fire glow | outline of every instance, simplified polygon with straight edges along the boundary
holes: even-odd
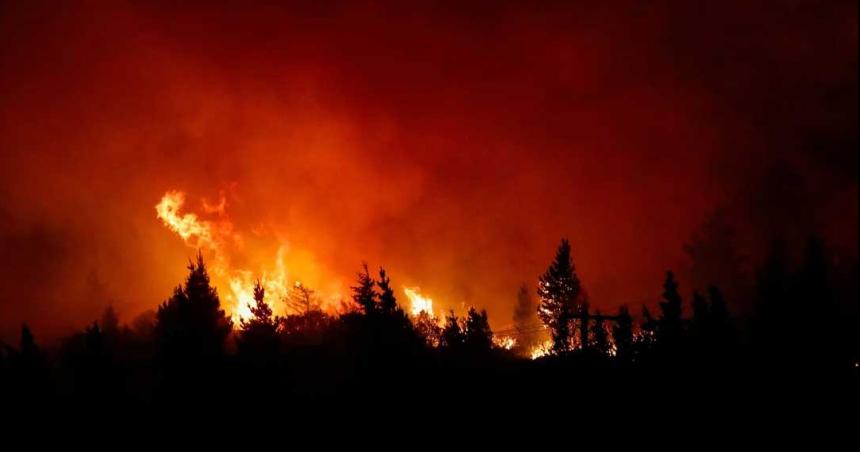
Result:
[[[156,206],[157,217],[171,230],[177,234],[189,247],[208,252],[207,258],[213,279],[226,284],[230,291],[224,296],[234,323],[251,315],[250,308],[254,302],[253,293],[255,278],[259,276],[270,300],[284,300],[288,295],[289,286],[286,267],[284,260],[286,250],[284,246],[279,246],[273,267],[259,272],[231,267],[228,257],[228,248],[241,248],[242,236],[234,232],[232,224],[225,215],[226,199],[222,196],[214,209],[204,200],[204,211],[219,214],[219,219],[215,221],[204,220],[194,213],[181,213],[186,199],[185,193],[178,191],[168,191]],[[274,310],[282,307],[283,303],[271,303]]]
[[[224,196],[213,206],[204,200],[203,209],[205,213],[218,215],[216,220],[206,220],[194,212],[182,212],[186,202],[186,194],[180,191],[167,191],[155,207],[157,216],[167,228],[176,233],[188,247],[208,252],[207,260],[215,285],[225,284],[230,290],[223,296],[234,324],[251,316],[251,308],[254,304],[253,289],[258,276],[261,281],[273,310],[287,313],[287,303],[271,302],[288,300],[291,285],[300,286],[299,280],[290,282],[285,261],[286,246],[278,246],[273,267],[257,271],[231,266],[229,253],[242,248],[242,236],[236,232],[226,213],[227,202]],[[441,316],[436,315],[432,298],[422,294],[420,287],[405,287],[401,288],[409,301],[409,312],[414,319],[424,313],[441,326]],[[512,337],[498,337],[493,340],[496,347],[507,350],[513,349],[518,341]],[[530,351],[530,358],[535,359],[548,353],[550,343],[543,343]],[[322,309],[334,312],[333,303],[323,303]],[[339,295],[331,299],[340,299]]]
[[[432,318],[436,318],[436,317],[433,311],[433,300],[420,294],[420,288],[416,287],[410,288],[404,286],[403,291],[404,293],[410,301],[410,312],[413,317],[417,317],[421,312],[425,312]]]

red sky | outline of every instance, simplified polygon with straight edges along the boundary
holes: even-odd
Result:
[[[277,245],[286,243],[295,275],[319,286],[348,286],[362,261],[388,267],[395,285],[417,285],[443,306],[475,305],[488,308],[493,326],[507,326],[519,283],[533,283],[547,265],[561,236],[571,239],[574,260],[594,305],[608,311],[622,304],[657,303],[663,271],[688,267],[682,246],[716,206],[727,206],[748,244],[781,231],[817,232],[857,256],[857,9],[854,1],[708,2],[611,2],[380,2],[263,4],[200,2],[3,2],[0,12],[0,335],[8,338],[25,319],[45,334],[62,333],[94,319],[110,299],[126,320],[164,300],[183,277],[185,259],[194,253],[156,219],[153,207],[167,190],[187,191],[191,210],[225,192],[234,229],[242,233],[246,244],[235,252],[236,263],[254,269],[270,261]],[[798,176],[788,192],[767,177],[785,170]]]

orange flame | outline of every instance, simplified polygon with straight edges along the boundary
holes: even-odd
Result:
[[[533,360],[537,359],[541,357],[549,355],[552,349],[553,344],[551,340],[546,340],[533,348],[530,352],[530,358]]]
[[[511,350],[516,346],[517,342],[515,338],[511,336],[493,336],[493,342],[496,347],[506,350]]]
[[[235,269],[230,266],[226,248],[231,244],[242,244],[241,236],[233,233],[233,228],[225,213],[226,201],[223,197],[215,208],[204,202],[204,210],[211,213],[217,213],[221,218],[218,222],[202,220],[196,213],[181,213],[186,197],[184,193],[179,191],[168,191],[156,206],[157,217],[171,230],[178,234],[189,247],[208,250],[211,254],[209,261],[213,279],[227,284],[229,291],[225,296],[228,308],[235,323],[251,316],[251,307],[254,303],[253,290],[256,277],[260,275],[268,300],[283,300],[288,294],[287,270],[284,262],[285,246],[278,247],[274,270],[255,273],[245,269]],[[279,303],[270,302],[274,310],[279,308]]]
[[[433,311],[433,300],[420,294],[420,288],[416,287],[411,288],[407,287],[403,287],[403,291],[409,300],[410,302],[410,312],[412,316],[418,316],[421,312],[425,312],[432,318],[436,318],[436,317]]]

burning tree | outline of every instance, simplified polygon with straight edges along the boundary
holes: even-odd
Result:
[[[308,315],[311,311],[319,309],[319,303],[314,290],[308,287],[300,282],[296,282],[291,289],[285,301],[287,305],[293,312],[305,315]]]
[[[429,345],[433,347],[438,347],[440,344],[442,332],[442,328],[439,324],[436,318],[426,311],[420,311],[414,318],[413,322],[416,333]]]
[[[537,292],[540,299],[538,314],[541,320],[550,330],[553,344],[552,349],[553,353],[558,354],[568,351],[571,345],[571,320],[576,311],[576,302],[581,292],[581,284],[575,272],[575,268],[571,259],[570,244],[563,238],[557,250],[554,261],[540,278]]]
[[[605,319],[598,309],[596,319],[591,334],[592,334],[591,347],[600,353],[606,355],[610,353],[610,345],[608,335],[606,328]]]

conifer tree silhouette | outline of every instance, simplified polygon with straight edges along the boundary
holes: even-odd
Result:
[[[381,312],[386,315],[394,314],[398,308],[394,292],[390,284],[390,278],[388,277],[384,268],[380,268],[379,273],[379,280],[376,282],[380,290],[379,299],[380,300],[379,305]]]
[[[469,307],[465,321],[465,343],[470,350],[475,351],[490,351],[492,344],[493,334],[488,322],[488,318],[486,310],[477,311],[474,307]]]
[[[375,282],[369,273],[367,264],[364,262],[362,271],[358,273],[358,285],[350,287],[353,293],[352,298],[354,302],[358,305],[364,314],[368,315],[372,314],[376,311],[377,305],[376,301],[377,295],[375,291]]]
[[[569,350],[571,346],[571,321],[576,310],[576,302],[581,290],[580,282],[575,272],[575,268],[571,258],[571,252],[569,242],[563,238],[553,261],[544,274],[540,277],[537,291],[540,302],[538,313],[541,320],[550,330],[553,342],[552,351],[556,354],[560,354]]]
[[[616,348],[616,355],[619,360],[628,361],[633,357],[633,320],[626,306],[621,306],[618,311],[615,324],[613,327],[613,338]]]
[[[658,322],[653,316],[647,306],[642,305],[642,321],[640,327],[640,335],[636,338],[637,348],[637,354],[647,355],[652,352],[658,337]]]
[[[196,263],[192,261],[188,266],[189,274],[184,285],[176,288],[172,297],[160,305],[156,314],[155,334],[158,340],[163,358],[174,364],[185,361],[206,360],[220,357],[224,354],[225,341],[232,328],[232,323],[221,307],[217,291],[211,284],[202,253],[198,253]]]
[[[278,341],[277,331],[278,319],[274,318],[272,310],[265,300],[265,291],[260,281],[256,280],[254,288],[254,305],[250,307],[251,317],[247,319],[240,319],[240,330],[237,337],[237,342],[240,352],[255,358],[262,358],[269,357],[276,352]]]
[[[667,271],[665,280],[663,286],[663,301],[660,302],[661,316],[658,325],[658,342],[666,349],[676,349],[680,344],[682,340],[683,329],[682,312],[682,299],[678,291],[678,284],[675,280],[674,275],[671,271]]]
[[[591,347],[601,354],[608,355],[610,347],[608,336],[606,329],[605,321],[601,316],[599,309],[596,313],[597,318],[592,328],[592,332]]]
[[[707,300],[699,291],[695,290],[692,297],[693,319],[690,333],[691,339],[695,341],[695,345],[702,351],[702,347],[708,347],[710,342],[711,328],[710,310]]]
[[[99,320],[99,327],[104,334],[110,336],[116,335],[119,331],[119,318],[112,304],[109,304]]]
[[[440,346],[444,348],[455,350],[463,346],[465,339],[465,334],[458,318],[454,313],[452,309],[445,319],[445,323],[442,329],[440,340]]]
[[[734,323],[721,290],[715,286],[710,286],[708,290],[709,306],[709,321],[711,333],[717,342],[727,346],[733,345],[735,338]]]

